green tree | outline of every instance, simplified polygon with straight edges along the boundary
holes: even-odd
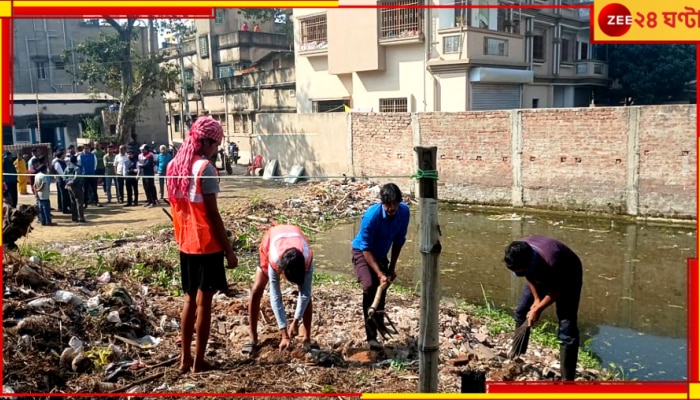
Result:
[[[152,54],[147,51],[138,51],[137,42],[141,29],[135,25],[137,19],[119,20],[108,18],[104,20],[116,31],[108,33],[102,32],[96,38],[87,40],[65,53],[67,61],[73,53],[77,56],[76,80],[82,84],[87,83],[90,91],[94,93],[100,91],[102,86],[119,93],[120,105],[116,128],[118,141],[126,144],[140,114],[141,107],[147,99],[160,95],[169,90],[180,80],[178,66],[164,63],[164,56],[154,48]]]
[[[634,105],[656,104],[676,98],[682,94],[688,83],[696,78],[696,50],[694,45],[605,45],[597,47],[597,58],[607,60],[609,67],[609,76],[613,84],[607,94],[609,103],[619,103],[626,99],[631,99]]]

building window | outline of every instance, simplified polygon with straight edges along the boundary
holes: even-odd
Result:
[[[216,9],[215,12],[215,24],[223,24],[224,22],[225,9]]]
[[[278,58],[272,60],[272,68],[275,69],[280,69],[281,67],[281,60]]]
[[[220,65],[216,67],[217,69],[217,78],[225,78],[234,76],[234,70],[232,66],[230,65]]]
[[[468,8],[457,8],[460,6],[466,6],[471,4],[472,0],[440,0],[440,6],[447,6],[454,5],[455,8],[438,8],[439,29],[447,29],[464,26],[468,26],[471,19],[471,15],[472,9]]]
[[[423,8],[402,8],[408,6],[418,6],[422,5],[422,1],[416,0],[387,0],[381,2],[380,17],[380,39],[410,38],[418,36],[422,31]]]
[[[448,53],[457,53],[460,51],[461,43],[461,35],[453,35],[451,36],[445,36],[443,39],[443,53],[447,54]]]
[[[562,38],[560,51],[561,53],[561,62],[566,63],[573,62],[575,54],[574,44],[574,40],[567,38]]]
[[[46,80],[46,64],[43,62],[37,62],[36,65],[37,72],[37,76],[39,80]]]
[[[236,133],[250,133],[250,127],[252,120],[249,114],[233,114],[233,131]]]
[[[541,61],[545,61],[545,41],[544,34],[537,34],[533,36],[533,59]]]
[[[403,113],[408,112],[408,102],[407,98],[388,98],[384,99],[379,99],[379,112],[388,113]]]
[[[533,100],[532,98],[532,108],[538,108],[539,106],[539,100],[538,98],[534,98]]]
[[[208,58],[209,55],[208,50],[208,37],[206,36],[202,36],[198,38],[198,40],[199,54],[200,58],[204,59]]]
[[[194,73],[192,68],[185,68],[183,72],[186,90],[190,92],[194,91]]]
[[[301,44],[300,51],[311,51],[327,49],[328,48],[327,35],[327,17],[324,13],[323,15],[319,15],[305,18],[300,20]]]
[[[484,40],[484,55],[501,56],[508,56],[508,41],[506,40],[486,37]]]
[[[589,44],[586,42],[580,42],[579,56],[578,59],[581,60],[588,60],[589,58]]]
[[[331,112],[345,112],[345,107],[350,107],[348,100],[336,100],[314,101],[312,103],[312,112],[316,113]]]
[[[65,62],[62,60],[56,60],[52,63],[54,63],[54,68],[57,70],[65,70]]]
[[[181,119],[179,115],[177,115],[173,117],[174,132],[181,132]]]

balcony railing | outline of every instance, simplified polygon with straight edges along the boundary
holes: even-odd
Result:
[[[227,48],[243,46],[275,48],[287,48],[290,46],[290,42],[286,34],[280,34],[246,31],[238,31],[220,35],[218,37],[218,44],[219,48]]]
[[[384,7],[379,10],[380,32],[379,40],[383,44],[394,42],[413,42],[423,40],[422,25],[424,10],[419,8],[399,8],[399,6],[416,6],[422,3],[417,0],[388,0],[381,3]]]
[[[327,16],[324,14],[321,15],[311,16],[300,20],[301,41],[299,49],[300,53],[307,55],[311,53],[326,53],[328,49],[327,26]]]
[[[607,64],[603,62],[599,61],[588,60],[586,61],[580,61],[576,63],[576,75],[579,77],[589,77],[594,78],[607,79],[608,75]]]

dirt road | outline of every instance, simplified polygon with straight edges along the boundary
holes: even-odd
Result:
[[[98,195],[104,207],[96,207],[91,205],[85,210],[86,224],[79,224],[71,221],[71,216],[56,211],[52,213],[53,219],[59,226],[44,227],[37,223],[33,225],[34,230],[26,237],[19,240],[17,244],[77,240],[83,240],[104,233],[108,233],[112,235],[127,231],[134,233],[156,225],[170,223],[169,219],[161,209],[171,210],[168,204],[152,208],[134,207],[127,208],[117,203],[114,197],[112,204],[106,204],[106,196],[101,187],[98,187]],[[239,174],[231,177],[223,176],[221,183],[221,192],[219,196],[219,206],[222,211],[235,204],[257,198],[273,203],[283,201],[291,197],[298,187],[279,182],[259,179],[247,179],[241,176],[244,170],[239,165],[238,170],[233,172]],[[20,195],[19,204],[33,204],[35,198],[31,195]],[[53,208],[57,208],[57,197],[54,184],[51,186],[52,194],[51,203]],[[141,199],[146,198],[143,194],[143,189],[139,187]]]

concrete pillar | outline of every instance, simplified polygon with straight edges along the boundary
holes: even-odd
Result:
[[[635,216],[639,215],[639,164],[640,166],[639,145],[640,141],[639,134],[639,121],[640,107],[628,107],[627,158],[626,185],[626,214]]]
[[[511,202],[514,207],[524,207],[522,179],[522,152],[523,146],[522,123],[522,110],[510,110],[511,134],[511,160],[513,181],[512,192],[512,198]]]
[[[352,112],[346,114],[347,137],[348,143],[348,172],[351,176],[355,177],[354,158],[353,141],[352,118]]]

